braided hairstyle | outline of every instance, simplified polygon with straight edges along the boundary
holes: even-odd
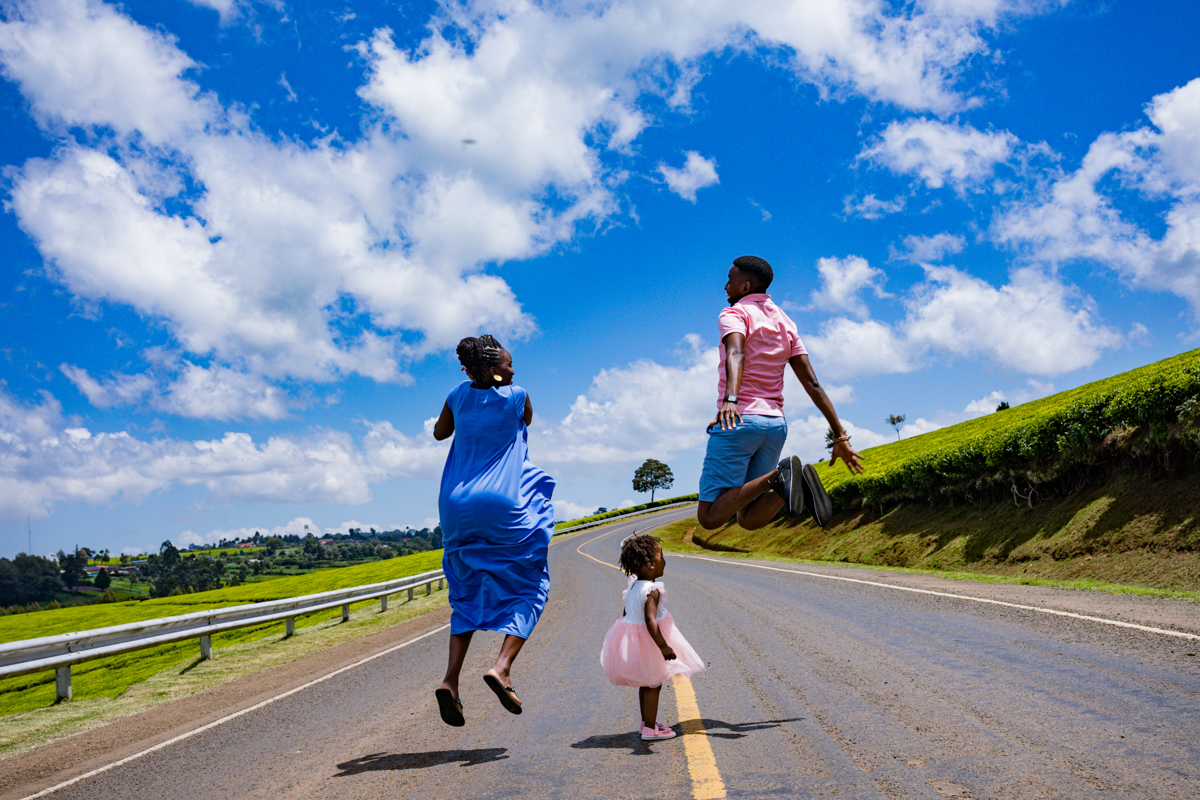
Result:
[[[461,340],[456,349],[460,363],[466,370],[468,374],[476,384],[480,384],[488,368],[494,366],[499,363],[503,348],[495,338],[487,333],[478,337],[467,337]]]
[[[657,537],[646,534],[634,535],[623,541],[618,563],[621,569],[628,575],[635,575],[641,570],[651,564],[655,558],[657,546],[661,540]]]

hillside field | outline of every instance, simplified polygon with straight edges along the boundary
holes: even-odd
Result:
[[[439,549],[350,567],[324,570],[303,575],[158,599],[82,606],[0,617],[0,643],[263,601],[272,600],[397,579],[441,568],[442,553]],[[196,639],[86,662],[73,667],[73,690],[75,698],[116,697],[131,686],[167,668],[194,661],[199,651]],[[0,679],[0,716],[52,705],[54,701],[54,671]],[[214,635],[213,648],[284,634],[283,621]],[[296,618],[297,630],[319,623],[341,612],[333,610]],[[377,600],[353,606],[374,605]]]

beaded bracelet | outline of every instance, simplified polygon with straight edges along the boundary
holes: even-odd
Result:
[[[851,437],[848,435],[843,435],[843,436],[835,438],[832,443],[835,444],[843,442],[849,442]]]

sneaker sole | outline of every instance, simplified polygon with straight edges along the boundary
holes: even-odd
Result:
[[[829,521],[832,516],[832,503],[812,465],[805,464],[801,470],[801,478],[798,482],[803,485],[806,504],[812,512],[815,520],[820,527],[824,527]]]
[[[791,465],[791,490],[787,505],[788,512],[791,516],[798,517],[802,515],[807,505],[803,489],[804,482],[802,468],[802,463],[797,456],[793,456],[789,458]]]

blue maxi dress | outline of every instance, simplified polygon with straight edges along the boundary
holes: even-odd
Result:
[[[550,585],[547,557],[555,520],[551,500],[556,481],[528,460],[528,429],[523,420],[527,392],[516,385],[477,390],[468,380],[453,388],[446,401],[454,417],[455,433],[442,476],[438,503],[444,550],[443,565],[449,588],[452,634],[481,630],[498,631],[527,639],[544,609]]]

